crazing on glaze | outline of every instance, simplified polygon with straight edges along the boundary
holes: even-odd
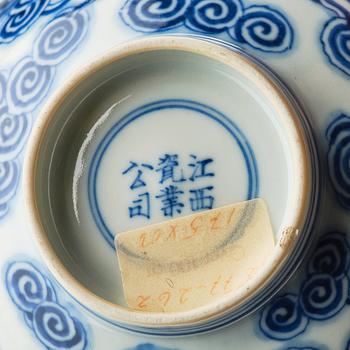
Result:
[[[320,40],[322,45],[322,49],[330,64],[337,68],[348,76],[350,76],[350,4],[348,0],[312,0],[315,2],[323,6],[332,13],[332,17],[324,24],[320,36]]]
[[[165,1],[157,0],[126,0],[119,13],[124,23],[137,32],[152,33],[168,31],[179,27],[183,27],[192,32],[201,34],[214,35],[225,33],[229,40],[259,51],[273,53],[280,53],[290,51],[294,43],[294,30],[289,20],[281,11],[266,5],[258,5],[246,6],[241,0],[169,0]]]
[[[14,39],[14,32],[18,35],[26,30],[34,23],[34,10],[43,14],[56,12],[56,15],[42,29],[34,41],[32,53],[22,58],[9,70],[0,70],[0,220],[8,213],[9,203],[17,191],[21,170],[20,163],[18,159],[30,133],[33,118],[32,114],[45,98],[55,78],[57,66],[65,60],[78,46],[86,35],[88,29],[89,17],[87,10],[82,8],[92,1],[80,1],[79,6],[76,1],[74,6],[65,6],[70,4],[68,0],[44,1],[18,1],[11,2],[10,7],[0,15],[0,28],[2,22],[2,31],[9,30],[8,37]],[[23,23],[17,23],[15,14],[20,10],[28,15],[27,21],[21,17]],[[15,30],[11,27],[11,23],[19,27]],[[4,21],[9,24],[4,25]]]
[[[326,135],[329,145],[327,158],[328,162],[328,169],[330,180],[338,201],[345,210],[350,210],[350,174],[348,165],[349,161],[350,131],[350,116],[342,113],[333,119],[326,130]]]
[[[331,232],[323,236],[320,240],[306,267],[307,271],[298,293],[290,293],[283,295],[277,297],[265,307],[260,315],[259,324],[260,331],[267,337],[276,340],[284,341],[292,339],[305,332],[310,322],[327,320],[338,314],[350,301],[349,281],[350,269],[350,246],[345,233]]]
[[[30,328],[32,332],[42,345],[51,350],[59,349],[84,350],[88,349],[88,334],[87,329],[79,319],[75,315],[75,311],[70,307],[62,305],[59,300],[55,289],[49,278],[45,275],[33,263],[26,261],[16,261],[9,264],[6,270],[5,277],[5,284],[9,295],[12,301],[21,312],[26,325]]]

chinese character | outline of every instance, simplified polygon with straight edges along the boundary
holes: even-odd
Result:
[[[150,217],[150,197],[148,192],[146,192],[142,194],[137,195],[139,199],[133,200],[132,204],[136,205],[132,207],[129,207],[129,214],[130,218],[137,216],[141,216],[145,217],[149,219]]]
[[[160,209],[163,211],[163,215],[172,217],[175,211],[180,214],[184,205],[183,203],[179,202],[179,195],[185,193],[176,186],[171,185],[161,190],[161,194],[156,196],[156,198],[158,198],[162,199],[163,207]]]
[[[153,166],[143,163],[140,166],[138,163],[130,161],[130,166],[123,172],[121,173],[124,175],[128,173],[130,171],[134,169],[137,170],[137,173],[135,178],[130,187],[130,189],[134,190],[135,189],[146,186],[146,184],[144,180],[142,178],[143,173],[142,168],[147,168],[145,169],[153,170]]]
[[[195,179],[203,177],[212,177],[216,174],[209,172],[206,168],[209,164],[213,162],[213,158],[209,158],[201,160],[197,160],[197,156],[193,155],[190,155],[191,159],[192,157],[192,162],[187,165],[190,165],[188,166],[193,168],[193,170],[192,174],[189,178],[190,181],[195,181]]]
[[[204,209],[212,209],[214,200],[214,197],[205,193],[207,191],[211,191],[213,188],[213,186],[208,186],[206,187],[188,191],[190,192],[190,202],[192,211],[196,211]]]
[[[176,180],[175,177],[175,168],[179,166],[178,157],[178,155],[174,154],[175,155],[165,154],[164,157],[160,157],[159,160],[158,167],[155,171],[160,172],[161,176],[159,183],[163,184],[166,180],[170,179],[173,182],[180,182],[185,181],[185,179],[183,175],[183,170],[181,170],[181,174],[180,178]]]

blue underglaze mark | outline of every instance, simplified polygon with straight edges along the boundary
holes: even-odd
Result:
[[[148,219],[152,218],[151,209],[154,199],[161,201],[162,205],[161,209],[164,217],[172,217],[177,214],[180,214],[185,206],[183,195],[189,194],[188,204],[193,212],[213,208],[215,199],[212,193],[214,186],[201,183],[201,180],[215,177],[212,166],[215,159],[205,157],[201,158],[194,154],[188,154],[189,162],[183,163],[178,154],[172,154],[166,153],[159,157],[156,163],[134,161],[130,161],[126,169],[122,171],[122,175],[131,177],[129,189],[135,194],[136,198],[129,207],[129,218],[138,217],[142,217]],[[147,181],[145,177],[146,174],[158,176],[158,183],[164,187],[160,189],[160,193],[154,195],[149,192]],[[184,193],[182,185],[189,182],[192,187]]]
[[[88,178],[88,193],[90,206],[95,222],[103,236],[112,248],[114,245],[114,236],[106,224],[98,204],[97,189],[97,180],[100,164],[106,151],[110,144],[121,131],[131,123],[141,117],[146,117],[155,111],[170,109],[185,109],[197,112],[204,117],[209,118],[218,123],[228,131],[238,145],[243,157],[247,171],[248,183],[246,198],[247,200],[252,199],[257,197],[259,193],[259,178],[257,165],[254,153],[248,141],[239,128],[235,125],[233,121],[218,111],[211,107],[200,103],[189,100],[175,99],[163,100],[151,103],[138,108],[129,113],[116,123],[109,131],[98,146],[91,163]],[[196,196],[202,196],[202,201],[207,194],[204,192],[193,194],[193,200],[196,201]]]
[[[136,31],[147,33],[152,33],[170,30],[180,26],[184,26],[191,31],[204,34],[214,35],[226,32],[233,41],[260,51],[272,53],[282,53],[292,49],[294,42],[294,31],[287,17],[281,12],[269,6],[264,5],[245,7],[240,0],[141,0],[127,0],[124,4],[119,13],[124,23]]]
[[[326,136],[328,140],[329,147],[327,161],[328,159],[328,168],[330,180],[335,193],[339,202],[345,209],[350,210],[350,155],[350,116],[344,114],[340,114],[331,122],[326,131]]]
[[[320,39],[323,51],[327,58],[329,63],[350,77],[350,7],[349,2],[345,1],[326,0],[312,0],[328,9],[332,13],[333,17],[325,23],[321,32]]]
[[[26,261],[21,262],[15,261],[8,266],[6,271],[5,282],[8,293],[12,301],[22,313],[26,323],[40,342],[48,349],[60,349],[83,350],[87,349],[88,343],[87,331],[81,321],[71,314],[69,310],[60,304],[57,298],[56,292],[50,280],[33,264]]]
[[[14,22],[18,15],[17,11],[23,11],[20,23],[15,22],[11,24],[24,27],[34,21],[36,11],[44,11],[42,14],[47,14],[45,10],[51,13],[59,9],[64,9],[49,21],[42,29],[33,43],[33,52],[16,62],[10,71],[0,71],[0,220],[8,213],[9,207],[8,203],[15,195],[19,182],[20,168],[17,159],[25,145],[31,130],[32,120],[32,113],[42,102],[46,98],[54,79],[57,65],[67,59],[83,40],[87,33],[89,18],[87,11],[80,8],[93,1],[69,0],[27,1],[13,1],[0,18],[0,27],[4,31],[3,20],[9,20],[9,15]],[[23,30],[18,28],[12,34],[11,40]]]
[[[259,323],[259,329],[265,336],[272,339],[284,341],[292,339],[305,332],[310,321],[315,320],[321,321],[332,318],[342,310],[349,302],[350,246],[345,234],[337,232],[331,232],[323,236],[318,243],[313,254],[307,263],[307,273],[302,283],[298,294],[287,294],[276,298],[265,307],[260,316]]]

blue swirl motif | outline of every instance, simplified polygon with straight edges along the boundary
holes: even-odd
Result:
[[[326,274],[314,274],[303,283],[301,290],[300,304],[305,315],[311,319],[318,320],[325,320],[330,318],[339,313],[346,304],[348,296],[349,282],[347,276],[337,280],[332,275]]]
[[[205,33],[220,33],[234,26],[242,14],[242,6],[240,0],[193,0],[187,10],[186,25],[192,30]]]
[[[0,20],[0,44],[10,42],[23,33],[29,29],[32,25],[39,17],[42,13],[46,6],[49,2],[49,0],[15,0],[10,8],[9,7],[5,14],[3,14]]]
[[[334,16],[326,22],[321,32],[320,39],[323,51],[327,58],[329,63],[350,77],[350,3],[346,0],[313,0],[332,12]]]
[[[298,295],[286,294],[275,299],[271,307],[264,309],[261,315],[259,325],[262,332],[269,337],[276,340],[285,340],[290,339],[304,332],[307,327],[309,320],[303,313],[298,303]]]
[[[163,30],[168,30],[180,25],[181,25],[185,18],[185,13],[190,2],[190,0],[131,0],[126,1],[120,12],[120,14],[125,23],[136,31],[145,32],[155,32]]]
[[[14,114],[24,112],[29,112],[35,109],[47,94],[52,82],[54,74],[54,67],[39,65],[32,57],[28,56],[18,62],[13,69],[10,74],[7,91],[7,100],[9,111]]]
[[[31,117],[25,113],[21,114],[13,115],[8,113],[6,108],[0,108],[0,162],[8,161],[16,158],[22,149],[27,139],[30,129],[31,125]]]
[[[264,52],[281,53],[292,49],[294,41],[293,29],[287,18],[279,11],[269,6],[256,6],[244,7],[241,0],[127,0],[124,4],[119,13],[124,23],[133,29],[140,32],[156,32],[170,30],[182,25],[195,32],[207,34],[217,34],[225,32],[236,42]]]
[[[87,26],[85,25],[88,21],[88,16],[86,12],[81,11],[79,12],[74,11],[54,19],[44,28],[35,42],[33,54],[34,59],[38,64],[43,66],[50,65],[57,65],[67,58],[76,48],[79,44],[80,40],[84,37],[87,31]]]
[[[350,246],[345,234],[338,232],[331,232],[321,237],[312,256],[307,263],[307,274],[302,283],[298,294],[288,294],[278,297],[270,302],[260,315],[259,324],[260,331],[269,338],[277,340],[288,340],[294,338],[302,333],[306,330],[310,320],[316,320],[321,321],[333,317],[340,312],[349,301]]]
[[[293,40],[293,29],[284,15],[267,6],[251,6],[245,10],[244,15],[238,20],[237,25],[230,30],[229,33],[232,37],[237,39],[240,43],[247,44],[258,50],[269,52],[284,52],[289,50],[292,48]]]
[[[161,346],[151,343],[142,343],[140,344],[139,344],[134,347],[125,349],[126,350],[176,350],[178,349],[172,348],[170,348]]]
[[[8,211],[8,203],[14,196],[16,192],[19,180],[20,173],[19,166],[17,160],[12,160],[10,161],[0,162],[0,219],[6,215]]]
[[[326,136],[328,140],[329,147],[328,152],[328,168],[330,180],[339,202],[345,209],[350,210],[350,116],[344,114],[340,114],[331,122],[326,131]]]
[[[52,11],[61,7],[65,8],[63,12],[55,17],[43,28],[34,42],[33,53],[24,57],[17,62],[9,73],[0,70],[0,220],[8,213],[8,203],[14,196],[17,188],[20,170],[17,159],[25,144],[31,130],[32,118],[31,114],[46,97],[54,78],[57,64],[68,58],[86,36],[89,18],[87,11],[81,8],[93,0],[50,0],[47,4],[46,10]],[[28,3],[18,1],[13,3],[23,5]],[[68,3],[72,5],[69,9],[63,7]],[[23,16],[28,12],[24,11]],[[11,11],[15,8],[11,6]]]
[[[66,9],[79,9],[95,0],[14,0],[2,11],[0,19],[0,45],[11,42],[30,29],[41,16],[54,15]]]
[[[44,15],[50,14],[56,12],[62,8],[66,5],[67,5],[70,0],[50,0],[47,4],[44,11],[43,12]]]
[[[12,262],[7,269],[5,280],[7,289],[11,299],[20,311],[22,311],[26,324],[30,327],[37,338],[47,349],[60,349],[83,350],[87,348],[88,342],[87,332],[81,321],[70,314],[68,310],[59,303],[57,297],[56,293],[49,279],[39,271],[39,269],[29,262]]]

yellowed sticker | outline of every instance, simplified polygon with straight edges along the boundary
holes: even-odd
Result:
[[[131,231],[117,234],[115,241],[122,276],[125,299],[130,308],[146,311],[161,312],[183,311],[204,305],[235,291],[255,276],[274,249],[274,236],[265,202],[260,199],[235,204],[168,221]]]

